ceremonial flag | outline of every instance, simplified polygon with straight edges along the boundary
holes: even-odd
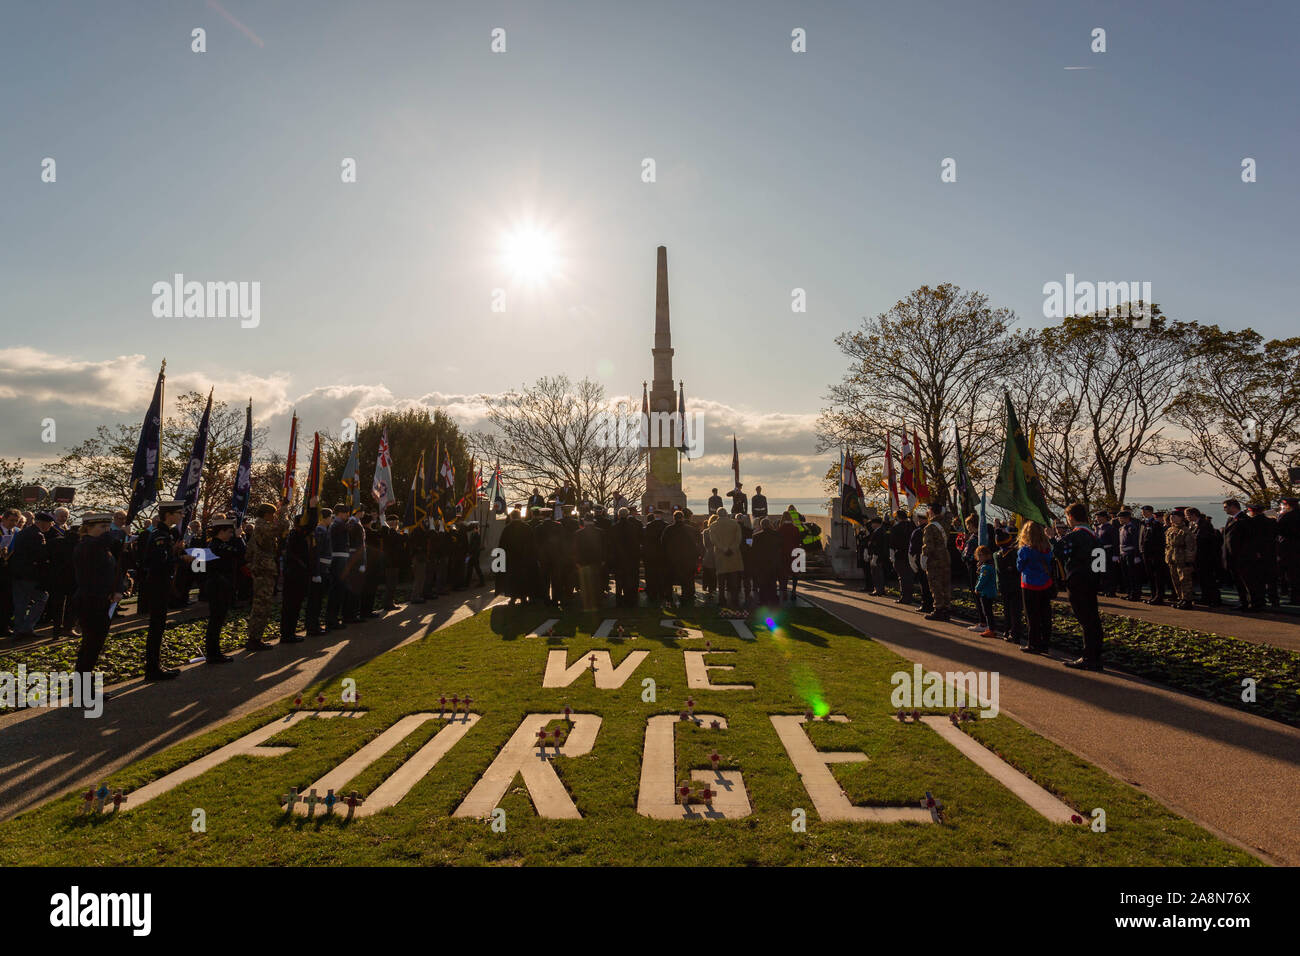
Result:
[[[931,491],[926,483],[923,460],[920,449],[919,436],[914,428],[912,434],[913,462],[914,467],[913,482],[913,487],[918,500],[922,503],[929,503],[931,499]]]
[[[856,472],[856,465],[850,449],[846,450],[843,455],[841,490],[841,517],[858,525],[865,525],[865,504],[861,487]]]
[[[322,478],[320,436],[319,432],[315,432],[313,446],[303,498],[303,505],[301,514],[307,527],[314,527],[319,519],[319,512]],[[314,498],[317,504],[311,503]]]
[[[650,423],[647,388],[647,383],[643,381],[643,397],[639,436],[639,455],[643,460],[648,454],[650,439]]]
[[[344,472],[340,480],[349,493],[350,513],[355,513],[360,509],[358,440],[354,438]]]
[[[240,459],[235,478],[230,507],[237,517],[237,523],[241,523],[248,509],[251,486],[252,438],[252,420],[251,405],[251,397],[246,410],[246,421]]]
[[[403,514],[402,525],[405,530],[410,530],[424,521],[427,516],[427,512],[424,506],[425,458],[424,452],[421,450]]]
[[[688,443],[686,431],[686,418],[684,404],[684,382],[679,381],[679,389],[677,413],[679,428],[679,443],[678,450],[684,453],[688,452]]]
[[[143,422],[133,464],[131,479],[131,496],[128,508],[127,527],[145,505],[156,501],[160,487],[159,455],[165,376],[165,360],[163,360],[151,402]]]
[[[967,471],[959,434],[959,430],[954,422],[955,451],[957,462],[957,478],[958,506],[962,517],[976,513],[977,507],[974,492]]]
[[[881,485],[887,489],[891,512],[896,513],[900,508],[898,489],[896,477],[890,432],[887,429],[886,440],[886,460],[885,479]]]
[[[381,524],[385,523],[383,518],[387,506],[395,501],[395,496],[392,489],[391,460],[386,426],[381,433],[371,493],[376,502]]]
[[[905,425],[902,432],[900,450],[901,484],[907,500],[909,511],[914,509],[918,500],[915,485],[915,455]]]
[[[735,435],[733,432],[733,455],[732,468],[734,475],[735,487],[740,488],[738,448]]]
[[[982,491],[979,509],[979,531],[978,544],[982,546],[992,546],[989,536],[989,530],[987,520],[987,491]]]
[[[435,450],[430,460],[429,467],[433,470],[426,484],[426,492],[427,496],[426,511],[428,516],[432,518],[436,509],[440,515],[440,507],[436,507],[441,496],[439,492],[441,451],[440,440],[435,443]]]
[[[501,469],[498,462],[494,467],[493,473],[485,488],[484,495],[491,503],[493,511],[498,514],[504,513],[508,505],[504,494]]]
[[[448,449],[443,449],[443,460],[441,465],[440,474],[448,493],[454,494],[455,490],[455,473],[454,466],[450,458]]]
[[[992,498],[993,503],[1046,526],[1051,523],[1053,516],[1047,504],[1042,482],[1033,465],[1027,439],[1019,424],[1008,392],[1005,397],[1007,421],[1004,451]]]
[[[189,459],[176,487],[174,500],[186,502],[180,526],[184,529],[194,515],[208,443],[209,426],[212,403],[212,389],[208,400],[199,424]]]
[[[286,509],[294,497],[296,485],[296,458],[298,427],[298,420],[295,410],[291,423],[291,432],[286,459],[285,475],[282,486],[281,501],[282,510]]]

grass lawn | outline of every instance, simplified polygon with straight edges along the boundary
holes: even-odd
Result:
[[[1095,806],[1106,810],[1107,832],[1046,821],[923,725],[900,724],[890,716],[891,673],[912,668],[909,663],[818,609],[784,611],[774,632],[754,624],[757,641],[742,641],[712,607],[681,615],[717,649],[738,651],[709,661],[736,665],[734,672],[711,671],[714,682],[752,683],[754,691],[687,691],[682,650],[704,650],[704,640],[681,640],[659,625],[659,610],[621,611],[617,616],[638,637],[592,639],[602,616],[562,615],[553,639],[523,636],[547,616],[542,610],[494,608],[352,670],[365,715],[355,720],[304,720],[267,741],[293,749],[274,757],[237,757],[124,815],[80,816],[81,797],[73,793],[0,824],[0,864],[155,865],[523,865],[527,864],[764,865],[1254,865],[1258,861],[1003,716],[964,723],[965,729],[1087,818]],[[277,799],[292,786],[307,787],[405,714],[438,710],[440,694],[471,694],[480,721],[396,806],[364,819],[285,816]],[[450,817],[527,713],[561,712],[565,705],[603,718],[593,749],[585,756],[552,761],[584,819],[539,819],[518,776],[499,805],[506,813],[506,831],[494,833],[487,820]],[[727,731],[677,725],[677,780],[710,767],[709,754],[716,747],[723,769],[742,772],[754,813],[738,820],[654,821],[635,812],[647,717],[681,712],[689,695],[699,711],[725,716]],[[944,825],[821,822],[767,715],[801,714],[811,707],[850,717],[850,724],[813,723],[806,729],[819,750],[861,750],[870,762],[831,764],[833,774],[853,803],[916,807],[928,789],[944,803]],[[293,710],[288,700],[138,762],[109,777],[107,784],[130,791]],[[566,648],[570,663],[591,650],[608,648],[616,666],[634,649],[651,653],[620,689],[598,690],[587,673],[566,688],[541,687],[548,650]],[[431,720],[345,787],[368,794],[444,724]],[[305,690],[338,704],[340,678]],[[791,832],[792,810],[807,812],[807,833]],[[190,829],[195,808],[206,813],[206,833]],[[643,679],[656,681],[656,702],[643,701]]]

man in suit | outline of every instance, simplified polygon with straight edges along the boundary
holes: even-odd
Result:
[[[1256,527],[1236,499],[1227,499],[1222,504],[1228,516],[1224,529],[1224,547],[1225,563],[1236,584],[1239,597],[1238,610],[1244,613],[1264,609],[1263,579],[1260,572],[1255,535]]]
[[[1139,541],[1142,563],[1151,587],[1152,597],[1145,602],[1152,605],[1164,605],[1165,581],[1168,572],[1165,561],[1165,526],[1161,520],[1163,513],[1156,513],[1151,506],[1143,506],[1143,518]]]

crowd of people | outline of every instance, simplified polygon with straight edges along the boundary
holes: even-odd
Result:
[[[398,604],[398,580],[409,586],[409,602],[419,604],[484,579],[480,566],[481,536],[477,522],[422,523],[404,530],[394,516],[341,505],[321,510],[314,501],[306,514],[290,523],[272,503],[255,507],[252,519],[221,513],[183,527],[184,501],[159,502],[154,520],[136,535],[129,530],[127,512],[85,514],[73,528],[67,508],[25,513],[9,508],[0,518],[0,637],[12,636],[14,646],[33,639],[36,627],[49,623],[55,639],[68,632],[81,638],[76,670],[93,672],[121,600],[133,594],[138,597],[136,613],[149,619],[145,648],[145,677],[149,681],[171,679],[178,671],[161,666],[162,640],[169,610],[201,600],[208,604],[204,659],[213,665],[231,661],[221,650],[221,631],[232,608],[248,605],[246,651],[268,650],[267,634],[276,593],[280,592],[279,641],[286,644],[369,620]]]
[[[122,598],[138,595],[136,614],[149,618],[144,660],[146,680],[176,677],[160,660],[168,610],[193,604],[193,591],[208,605],[204,659],[213,665],[231,661],[221,648],[221,631],[232,609],[249,606],[245,650],[263,652],[276,594],[280,594],[279,641],[285,644],[364,622],[402,603],[420,604],[476,583],[484,587],[483,537],[477,521],[423,521],[405,529],[394,515],[342,505],[322,509],[316,501],[290,522],[274,504],[259,504],[248,518],[222,512],[184,526],[185,502],[160,502],[149,526],[132,534],[125,511],[84,515],[74,527],[67,508],[24,513],[12,508],[0,515],[0,635],[19,645],[48,623],[55,639],[68,632],[81,637],[76,669],[93,672]],[[975,515],[955,524],[940,506],[872,518],[856,543],[866,589],[879,596],[896,580],[899,604],[917,606],[930,620],[951,620],[953,580],[963,578],[973,594],[980,634],[1020,643],[1027,653],[1045,653],[1051,631],[1053,596],[1064,590],[1084,633],[1084,653],[1069,666],[1100,669],[1102,632],[1097,598],[1101,594],[1181,607],[1221,606],[1224,587],[1236,586],[1239,610],[1250,612],[1278,606],[1284,585],[1292,603],[1300,603],[1300,509],[1295,498],[1284,498],[1277,519],[1263,505],[1224,501],[1227,519],[1221,531],[1197,508],[1089,513],[1083,503],[1069,506],[1064,521],[1045,526],[1026,520],[1016,529],[996,518],[986,529],[983,544]],[[821,546],[821,532],[793,507],[773,517],[759,487],[751,503],[739,486],[730,493],[730,513],[714,488],[704,517],[676,510],[566,504],[563,490],[545,499],[538,490],[508,513],[490,563],[496,591],[513,603],[593,610],[606,604],[635,608],[644,594],[649,605],[692,605],[699,581],[705,600],[736,611],[793,600],[808,554]]]
[[[536,488],[525,506],[509,512],[500,539],[504,565],[499,569],[498,588],[513,606],[517,602],[594,610],[612,586],[615,606],[636,607],[642,590],[650,604],[689,605],[695,601],[697,578],[705,597],[733,609],[792,600],[796,593],[800,563],[796,550],[820,547],[820,530],[809,524],[792,505],[778,517],[769,515],[760,485],[754,497],[755,515],[749,513],[749,498],[737,488],[731,493],[732,509],[729,513],[714,488],[707,515],[698,520],[690,509],[647,509],[642,515],[633,504],[611,509],[588,502],[571,509],[545,501]]]
[[[999,517],[987,526],[981,542],[979,518],[970,514],[956,528],[941,506],[873,518],[857,535],[858,564],[863,570],[865,591],[885,596],[887,579],[897,579],[900,604],[912,605],[919,589],[919,608],[931,620],[951,620],[953,572],[960,570],[974,598],[977,620],[969,629],[1020,644],[1026,653],[1045,653],[1051,633],[1053,597],[1064,589],[1084,635],[1084,654],[1066,666],[1100,670],[1101,637],[1098,595],[1188,609],[1199,603],[1209,607],[1223,607],[1222,592],[1230,585],[1238,592],[1237,610],[1248,613],[1280,606],[1283,586],[1289,590],[1289,603],[1300,604],[1300,499],[1283,497],[1277,518],[1269,515],[1267,505],[1256,502],[1244,507],[1234,498],[1222,502],[1227,517],[1223,530],[1214,527],[1212,517],[1191,506],[1160,512],[1150,506],[1092,513],[1080,502],[1066,509],[1066,520],[1047,526],[1024,520],[1016,530]]]

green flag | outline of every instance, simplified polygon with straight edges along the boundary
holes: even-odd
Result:
[[[1026,437],[1018,422],[1009,394],[1006,398],[1007,429],[1004,451],[991,502],[1045,526],[1051,523],[1053,516],[1048,507],[1042,483],[1033,466]]]
[[[958,428],[954,422],[955,453],[957,464],[957,475],[958,507],[963,518],[978,511],[978,506],[967,470]]]

